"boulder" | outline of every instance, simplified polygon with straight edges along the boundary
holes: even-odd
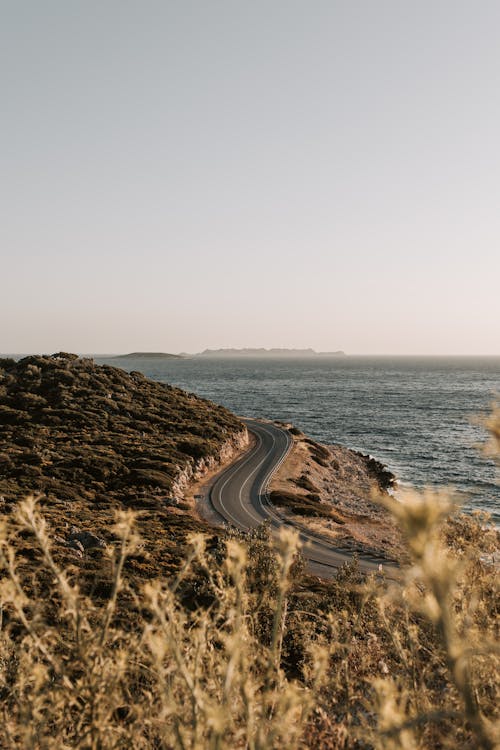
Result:
[[[68,546],[72,546],[76,543],[80,544],[82,550],[95,549],[106,549],[106,542],[100,537],[88,531],[83,531],[73,527],[68,538]]]
[[[76,550],[80,551],[83,556],[84,548],[82,542],[75,538],[71,538],[68,542],[68,547],[74,550]]]

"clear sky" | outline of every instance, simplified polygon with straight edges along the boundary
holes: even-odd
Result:
[[[1,174],[1,240],[0,352],[53,352],[198,351],[207,347],[278,346],[345,350],[349,353],[437,354],[500,354],[500,2],[496,0],[251,0],[77,0],[0,0]]]

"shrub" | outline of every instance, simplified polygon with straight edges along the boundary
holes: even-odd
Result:
[[[321,504],[319,495],[308,494],[307,496],[299,495],[289,492],[281,490],[273,490],[269,495],[271,503],[278,506],[287,508],[290,512],[299,514],[303,516],[331,518],[333,514],[330,507]]]
[[[50,542],[50,529],[32,497],[19,504],[18,511],[2,519],[0,530],[0,695],[3,705],[0,746],[14,750],[24,748],[87,748],[103,750],[122,748],[218,749],[339,748],[346,750],[425,750],[438,749],[491,750],[498,746],[498,624],[497,567],[476,542],[487,535],[489,549],[498,551],[498,539],[493,530],[484,530],[484,519],[448,519],[454,508],[448,495],[427,492],[409,495],[403,504],[386,499],[406,534],[412,559],[398,583],[384,581],[383,575],[365,579],[355,561],[341,569],[330,583],[302,576],[296,535],[284,529],[274,541],[269,528],[257,529],[246,539],[237,531],[214,539],[192,534],[180,569],[161,579],[144,581],[133,575],[134,565],[147,565],[147,557],[132,514],[120,512],[108,539],[108,551],[79,558],[59,552]],[[93,592],[83,586],[87,567],[95,569]]]

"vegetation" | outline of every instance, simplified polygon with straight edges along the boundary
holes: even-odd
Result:
[[[428,492],[410,495],[403,505],[385,497],[405,533],[412,560],[398,584],[386,581],[382,575],[365,579],[354,563],[340,570],[333,582],[323,582],[306,575],[295,534],[284,530],[275,544],[265,526],[250,535],[193,533],[186,542],[182,566],[146,580],[137,573],[136,560],[147,553],[148,543],[137,531],[148,532],[131,510],[119,509],[104,546],[86,551],[84,557],[67,558],[53,542],[53,529],[42,505],[32,497],[14,504],[0,523],[0,696],[3,706],[0,746],[7,748],[86,748],[97,750],[125,748],[226,749],[318,748],[349,750],[420,750],[454,748],[491,750],[498,747],[498,603],[494,554],[498,549],[498,535],[483,519],[454,515],[450,497]],[[493,445],[498,450],[500,410],[489,419]],[[99,566],[99,586],[91,587],[88,574],[89,559]]]
[[[160,748],[470,748],[496,748],[494,720],[497,704],[495,628],[498,624],[493,570],[464,539],[479,534],[476,520],[461,519],[460,556],[453,555],[440,539],[436,522],[444,511],[437,499],[428,496],[403,515],[415,561],[403,586],[388,586],[383,579],[363,580],[353,563],[328,584],[302,576],[295,536],[284,531],[275,550],[262,531],[246,542],[232,536],[208,545],[204,536],[192,536],[185,565],[174,579],[150,581],[140,587],[127,570],[126,559],[141,547],[130,514],[121,514],[114,529],[116,541],[109,553],[109,590],[105,601],[85,596],[80,589],[78,564],[62,570],[54,560],[45,524],[32,499],[21,503],[17,515],[4,525],[0,556],[4,577],[0,585],[3,617],[0,645],[0,693],[5,710],[0,736],[3,747]],[[28,533],[37,552],[36,568],[16,551],[21,538],[24,544]]]
[[[312,457],[316,462],[322,466],[328,466],[329,462],[331,458],[330,453],[326,447],[306,437],[305,441],[310,447]]]
[[[185,546],[186,533],[212,532],[209,526],[186,512],[182,503],[183,485],[193,473],[216,460],[231,442],[241,438],[243,426],[237,418],[225,409],[179,389],[153,382],[137,372],[127,373],[115,367],[95,365],[91,359],[81,359],[72,354],[60,353],[50,356],[31,356],[18,361],[5,359],[0,361],[0,515],[14,512],[19,500],[35,492],[51,530],[51,539],[61,556],[61,563],[72,561],[79,550],[68,546],[68,532],[75,523],[91,531],[108,543],[112,541],[110,530],[117,511],[130,508],[138,512],[136,524],[147,540],[143,549],[130,560],[137,574],[144,578],[168,574],[179,565]],[[86,556],[87,589],[105,578],[101,558]]]
[[[312,493],[319,494],[319,488],[309,479],[305,473],[302,473],[300,477],[296,481],[295,479],[295,484],[300,488]]]
[[[270,492],[269,498],[272,504],[281,507],[286,508],[295,514],[305,516],[328,518],[335,518],[338,516],[333,509],[321,503],[319,494],[309,493],[305,495],[300,495],[282,490],[275,490]]]
[[[91,359],[80,359],[75,355],[60,353],[49,357],[31,356],[18,361],[0,361],[0,465],[1,469],[0,492],[8,503],[32,491],[71,502],[84,496],[87,502],[107,504],[112,500],[138,509],[144,497],[172,492],[179,475],[191,462],[192,457],[216,457],[224,442],[244,429],[242,424],[227,410],[179,389],[151,381],[138,372],[127,373],[111,366],[96,366]]]

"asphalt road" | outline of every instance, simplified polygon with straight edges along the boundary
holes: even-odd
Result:
[[[270,523],[273,533],[277,534],[281,526],[295,527],[293,523],[284,520],[279,511],[270,504],[267,493],[267,487],[272,475],[285,459],[292,445],[292,440],[287,430],[278,427],[270,423],[264,423],[252,420],[244,420],[249,430],[256,438],[255,445],[236,462],[218,476],[211,488],[209,497],[213,507],[224,522],[244,530],[252,529],[266,520]],[[303,553],[307,560],[309,573],[323,577],[331,577],[343,564],[352,560],[353,553],[333,546],[329,539],[307,532],[304,528],[296,527],[303,546]],[[366,555],[358,555],[359,567],[366,572],[380,571],[380,565],[387,576],[391,578],[398,578],[398,568],[384,559]]]

